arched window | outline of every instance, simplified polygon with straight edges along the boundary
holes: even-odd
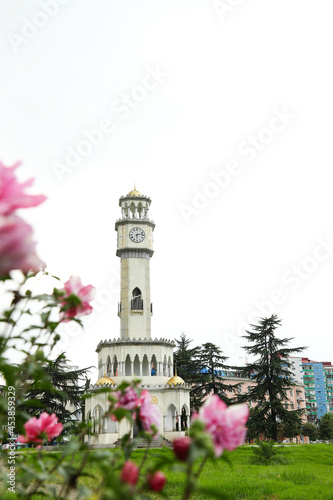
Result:
[[[134,360],[134,375],[140,376],[140,364],[138,355],[136,353]]]
[[[94,410],[93,412],[94,422],[94,431],[98,433],[102,433],[103,431],[103,423],[102,419],[103,411],[101,406],[99,405],[97,405]]]
[[[177,414],[176,407],[172,404],[171,404],[167,407],[166,414],[165,427],[165,431],[175,431],[177,426]]]
[[[142,365],[142,375],[144,376],[148,376],[149,374],[149,369],[148,358],[146,354],[145,354],[143,358]]]
[[[113,360],[113,376],[118,376],[118,364],[116,355],[114,355]]]
[[[187,428],[188,424],[189,409],[188,408],[186,404],[184,404],[181,410],[181,430],[185,430]]]
[[[131,310],[143,310],[143,302],[141,290],[137,287],[132,291],[131,308]]]
[[[167,376],[167,360],[166,356],[164,356],[163,367],[163,376]]]
[[[168,362],[168,375],[170,378],[173,374],[171,372],[171,358],[169,355]]]
[[[157,374],[157,363],[156,356],[154,355],[152,355],[151,362],[151,375],[154,376]]]
[[[129,355],[126,356],[125,365],[125,376],[130,376],[132,375],[131,370],[131,359]]]
[[[110,376],[111,374],[111,363],[110,356],[108,356],[107,359],[107,367],[106,372],[107,370],[107,376]]]

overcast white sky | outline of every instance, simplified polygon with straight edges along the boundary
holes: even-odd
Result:
[[[154,236],[155,253],[151,262],[151,290],[154,307],[151,336],[172,339],[185,332],[195,346],[207,341],[218,344],[233,363],[244,363],[242,328],[260,316],[275,313],[283,320],[282,336],[294,337],[293,346],[308,345],[305,355],[316,360],[333,360],[332,274],[333,268],[332,187],[332,41],[332,0],[284,0],[220,0],[112,0],[0,0],[1,55],[0,104],[0,157],[7,166],[21,159],[20,178],[36,177],[34,192],[47,194],[49,200],[38,208],[25,211],[24,215],[34,226],[39,254],[47,262],[49,271],[65,280],[72,274],[97,287],[96,314],[86,322],[85,332],[65,330],[62,346],[73,363],[82,367],[97,363],[96,346],[100,340],[118,337],[119,260],[116,256],[115,220],[121,215],[117,199],[132,189],[134,180],[138,190],[152,198],[150,215],[156,224]],[[91,134],[94,129],[102,127],[103,132]]]

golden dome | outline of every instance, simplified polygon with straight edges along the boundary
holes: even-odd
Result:
[[[142,196],[142,194],[138,191],[137,191],[135,186],[134,185],[134,189],[130,191],[127,195],[128,196]]]
[[[107,384],[111,385],[115,385],[114,381],[111,378],[104,375],[105,376],[100,377],[96,383],[95,385],[107,385]]]
[[[185,382],[182,378],[177,375],[175,375],[169,379],[167,383],[169,386],[174,385],[181,385],[185,384]]]

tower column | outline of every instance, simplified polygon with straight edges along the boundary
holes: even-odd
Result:
[[[131,376],[135,375],[134,374],[134,361],[131,361]]]
[[[122,196],[119,201],[122,218],[116,221],[115,228],[118,234],[117,255],[121,260],[120,308],[120,338],[129,339],[151,339],[151,334],[150,259],[153,254],[153,232],[156,224],[148,218],[148,211],[151,201],[149,197],[143,195],[134,188],[126,196]]]
[[[142,361],[139,361],[140,373],[140,377],[142,377]]]

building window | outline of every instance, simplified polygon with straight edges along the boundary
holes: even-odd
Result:
[[[131,306],[131,310],[143,310],[143,302],[141,290],[137,287],[133,290],[132,295]]]

